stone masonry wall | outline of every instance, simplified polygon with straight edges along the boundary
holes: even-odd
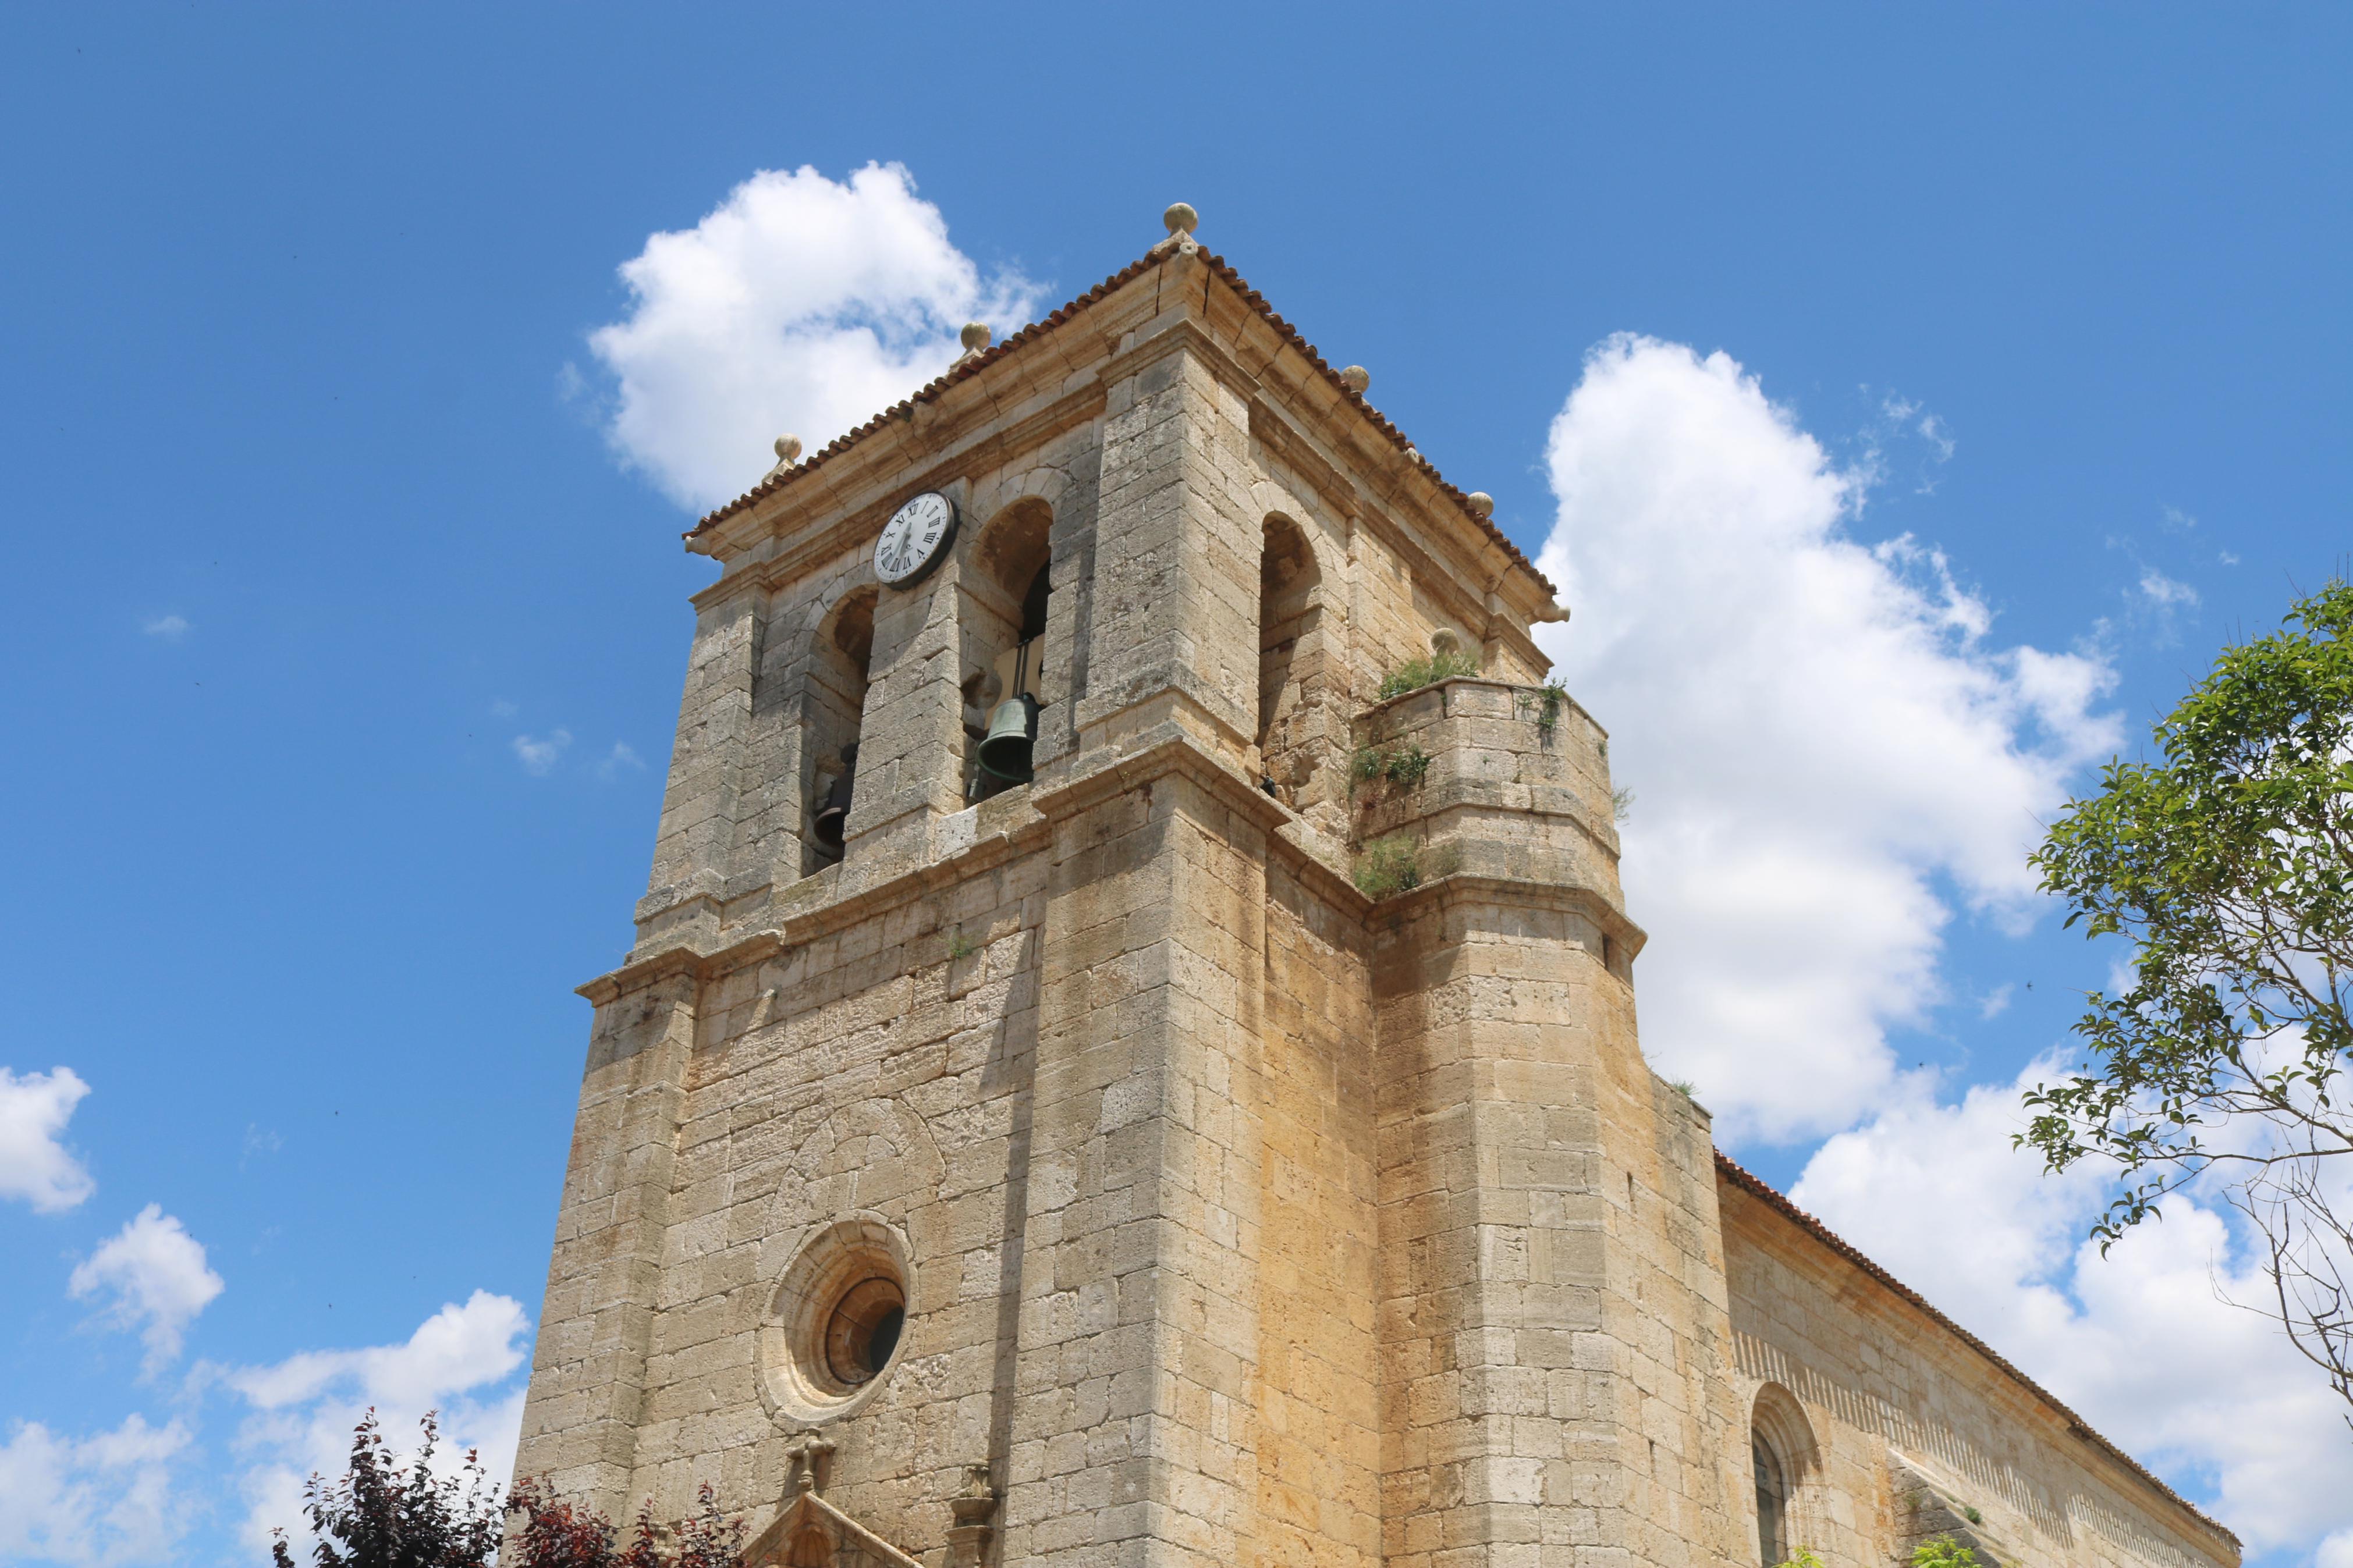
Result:
[[[1250,830],[1187,779],[1166,776],[1105,796],[1048,803],[1055,827],[1017,1363],[1015,1427],[1004,1514],[1006,1560],[1026,1563],[1236,1563],[1251,1534],[1256,1452],[1259,1003],[1262,899]]]
[[[1704,1173],[1709,1145],[1678,1094],[1658,1089],[1632,1045],[1630,994],[1600,963],[1602,921],[1543,897],[1462,878],[1402,898],[1375,967],[1380,1010],[1381,1267],[1386,1561],[1401,1568],[1443,1568],[1451,1563],[1568,1563],[1599,1551],[1616,1562],[1670,1564],[1716,1561],[1732,1541],[1725,1450],[1731,1415],[1721,1394],[1729,1351]]]
[[[517,1476],[544,1476],[559,1492],[618,1518],[630,1498],[638,1428],[647,1394],[660,1261],[675,1184],[675,1131],[682,1108],[684,1078],[697,1031],[692,973],[671,971],[600,1005],[594,1025],[536,1341]]]
[[[789,1250],[815,1221],[872,1213],[907,1236],[913,1262],[902,1359],[855,1420],[838,1424],[829,1492],[890,1538],[939,1554],[964,1464],[993,1461],[1001,1474],[1009,1429],[1010,1260],[1018,1255],[1046,864],[1030,854],[859,920],[710,985],[686,1067],[673,1159],[647,1161],[642,1184],[662,1189],[668,1212],[629,1232],[630,1271],[650,1297],[642,1307],[642,1394],[626,1419],[634,1440],[616,1440],[595,1402],[542,1397],[578,1344],[606,1334],[581,1253],[620,1233],[613,1191],[627,1175],[579,1159],[567,1194],[518,1473],[551,1473],[560,1489],[622,1517],[649,1499],[665,1515],[683,1511],[704,1479],[756,1520],[780,1503],[793,1422],[765,1395],[754,1354]],[[629,1089],[595,1088],[650,1052],[591,1069],[590,1104],[626,1103]],[[584,1113],[583,1138],[595,1142],[611,1112]],[[636,1017],[647,1004],[630,995],[605,1009]],[[587,1361],[570,1378],[592,1384],[606,1369]]]
[[[1390,838],[1414,846],[1424,878],[1456,873],[1512,878],[1583,890],[1614,908],[1619,900],[1618,851],[1605,732],[1573,700],[1489,679],[1458,677],[1371,706],[1355,725],[1360,755],[1383,771],[1354,782],[1354,837],[1360,845]],[[1425,761],[1418,778],[1398,779],[1397,763],[1418,757]]]
[[[1358,915],[1279,858],[1267,871],[1261,1129],[1258,1518],[1258,1562],[1274,1568],[1368,1568],[1381,1562],[1377,1313],[1378,1233],[1374,1128],[1375,1053],[1366,934]]]
[[[1813,1452],[1789,1456],[1800,1471],[1789,1535],[1836,1563],[1897,1563],[1923,1533],[1947,1527],[1976,1543],[1982,1562],[2067,1568],[2202,1568],[2238,1561],[2229,1542],[2073,1430],[2066,1418],[1988,1358],[1767,1204],[1726,1181],[1720,1197],[1740,1397],[1746,1407],[1768,1385],[1789,1394],[1809,1429]]]

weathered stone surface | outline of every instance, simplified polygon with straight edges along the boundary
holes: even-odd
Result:
[[[1570,698],[1544,692],[1530,621],[1555,617],[1551,587],[1507,553],[1356,400],[1177,231],[1147,266],[851,444],[787,469],[699,541],[725,570],[702,595],[650,883],[629,963],[583,988],[596,1006],[518,1463],[608,1515],[682,1511],[704,1480],[790,1561],[1470,1568],[1754,1563],[1757,1550],[1751,1427],[1788,1451],[1793,1537],[1836,1563],[1885,1563],[1925,1533],[1965,1528],[2001,1562],[2231,1563],[2234,1546],[2104,1448],[2072,1436],[2063,1411],[1805,1227],[1718,1176],[1704,1110],[1648,1070],[1637,1042],[1631,973],[1644,938],[1622,908],[1606,734]],[[996,667],[1039,563],[1050,572],[1034,780],[991,795],[974,763]],[[881,588],[869,556],[882,519],[923,488],[949,494],[963,519],[951,559],[910,588]],[[873,1279],[902,1292],[904,1329],[881,1375],[858,1383],[830,1361],[827,1292]],[[1383,678],[1440,647],[1475,654],[1483,672],[1380,700]],[[844,853],[823,850],[812,819],[850,741],[858,747]],[[1410,869],[1376,900],[1351,881],[1359,853],[1377,843]]]

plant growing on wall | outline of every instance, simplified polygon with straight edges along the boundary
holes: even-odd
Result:
[[[1948,1535],[1941,1535],[1924,1542],[1914,1549],[1910,1558],[1911,1568],[1978,1568],[1978,1560],[1973,1549],[1958,1544]]]
[[[1409,790],[1419,786],[1432,760],[1418,742],[1406,742],[1385,747],[1360,747],[1352,759],[1351,771],[1352,784],[1359,785],[1380,782],[1395,788]]]
[[[1402,833],[1377,840],[1366,846],[1354,866],[1353,879],[1360,891],[1376,900],[1418,887],[1423,879],[1416,844]]]
[[[1388,675],[1378,688],[1378,700],[1386,700],[1451,678],[1475,676],[1481,671],[1476,656],[1466,651],[1450,650],[1410,660]]]
[[[1541,744],[1548,748],[1557,727],[1559,717],[1567,700],[1567,693],[1562,681],[1556,677],[1546,679],[1543,685],[1532,691],[1523,689],[1515,694],[1515,708],[1521,717],[1533,719],[1538,732]]]

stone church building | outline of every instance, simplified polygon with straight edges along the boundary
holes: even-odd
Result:
[[[1529,627],[1567,615],[1535,566],[1367,401],[1362,370],[1336,370],[1194,232],[1186,206],[1145,257],[997,346],[976,326],[954,369],[809,458],[786,439],[768,478],[686,536],[722,572],[702,593],[650,880],[628,962],[582,988],[596,1009],[517,1465],[613,1517],[684,1512],[705,1480],[746,1521],[763,1564],[1557,1568],[1772,1564],[1807,1548],[1833,1568],[1893,1563],[1940,1533],[2003,1565],[2236,1564],[2238,1542],[1989,1348],[1714,1149],[1707,1111],[1649,1068],[1637,1044],[1634,977],[1644,938],[1621,900],[1607,731],[1556,687]]]

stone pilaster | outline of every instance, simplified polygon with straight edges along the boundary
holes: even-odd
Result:
[[[1144,708],[1157,718],[1175,698],[1184,718],[1204,722],[1238,754],[1254,737],[1258,690],[1258,585],[1262,531],[1249,493],[1247,405],[1196,346],[1190,315],[1178,307],[1138,337],[1135,363],[1112,388],[1105,414],[1087,695],[1076,713],[1082,737],[1112,738]]]
[[[930,850],[929,828],[935,818],[962,810],[963,703],[959,688],[963,677],[957,610],[965,542],[960,538],[956,554],[909,588],[881,587],[877,604],[874,643],[863,716],[846,862],[857,861],[860,879],[918,864]],[[960,505],[968,503],[969,486],[950,486]]]
[[[1094,618],[1094,574],[1097,546],[1097,486],[1102,471],[1102,446],[1097,438],[1082,443],[1063,459],[1072,481],[1056,506],[1049,537],[1051,579],[1056,585],[1050,605],[1043,673],[1046,705],[1033,752],[1033,762],[1041,770],[1070,752],[1076,744],[1079,709],[1088,695]]]
[[[1098,776],[1039,803],[1054,823],[1016,1367],[1016,1404],[1003,1528],[1005,1562],[1029,1564],[1223,1565],[1248,1560],[1255,1482],[1259,1020],[1263,932],[1263,833],[1178,745],[1159,760],[1179,766],[1131,780]]]
[[[688,967],[658,963],[649,974],[607,978],[589,988],[597,1006],[542,1312],[515,1474],[547,1477],[558,1494],[621,1519],[629,1511],[635,1448],[672,1196],[678,1133],[685,1105],[685,1076],[695,1037],[698,983]]]
[[[640,952],[718,931],[720,905],[731,872],[765,607],[765,595],[753,589],[733,594],[700,607],[664,796],[649,890],[638,908]]]

